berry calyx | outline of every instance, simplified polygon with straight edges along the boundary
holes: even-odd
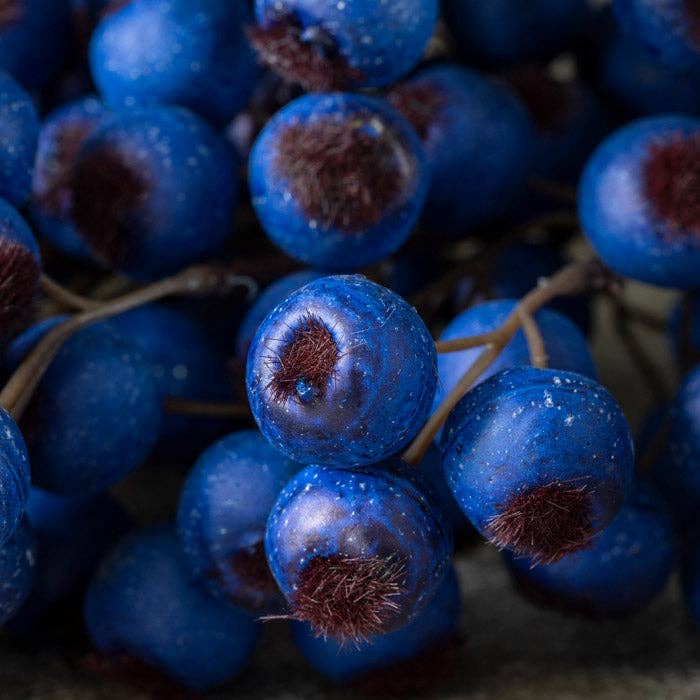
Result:
[[[3,330],[2,335],[7,336],[26,320],[32,309],[32,302],[38,290],[38,283],[41,272],[39,264],[36,258],[24,244],[2,238],[0,244],[0,326]]]
[[[441,109],[446,103],[445,96],[440,91],[436,85],[428,81],[415,81],[405,83],[394,88],[387,98],[391,105],[405,117],[414,128],[420,137],[425,141],[429,131]]]
[[[697,0],[684,0],[684,9],[689,25],[689,37],[694,45],[700,48],[700,2]]]
[[[222,572],[218,567],[213,567],[209,573],[210,579],[224,587],[228,584],[226,573],[234,576],[239,580],[245,582],[245,588],[250,590],[251,595],[259,596],[264,595],[279,595],[278,588],[268,566],[262,539],[247,550],[239,550],[231,554],[226,561],[227,572]],[[235,604],[244,607],[242,601],[236,596],[229,596]]]
[[[22,18],[24,12],[23,3],[21,0],[0,0],[0,27],[5,29],[17,22]]]

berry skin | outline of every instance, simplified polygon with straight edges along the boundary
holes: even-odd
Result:
[[[662,116],[639,120],[617,131],[598,147],[586,166],[579,188],[579,213],[586,236],[605,263],[621,275],[663,286],[690,288],[697,286],[697,270],[700,263],[700,120],[681,116]]]
[[[97,26],[90,45],[90,65],[95,82],[106,103],[116,107],[161,104],[174,104],[186,107],[218,125],[224,125],[245,106],[252,94],[259,73],[254,56],[244,35],[244,26],[251,21],[247,3],[224,0],[140,0],[108,14]]]
[[[442,448],[446,477],[455,497],[476,528],[497,546],[531,558],[535,563],[555,563],[568,554],[588,546],[592,537],[613,520],[631,489],[634,467],[634,454],[629,428],[621,411],[610,394],[592,379],[574,373],[528,367],[519,367],[499,373],[469,392],[453,411],[443,431]]]
[[[300,84],[308,90],[323,92],[364,87],[380,87],[392,83],[411,70],[420,60],[435,28],[438,14],[438,0],[395,0],[391,2],[373,2],[366,0],[256,0],[255,7],[259,27],[250,29],[249,36],[261,60],[287,80]]]
[[[328,95],[306,95],[291,102],[270,120],[256,140],[250,155],[249,180],[254,207],[265,231],[274,243],[297,260],[322,269],[347,271],[377,262],[397,250],[407,240],[421,212],[429,180],[422,144],[409,124],[383,100],[338,92]]]
[[[429,416],[436,385],[436,355],[433,340],[417,312],[396,294],[358,275],[327,277],[317,280],[294,292],[267,317],[258,330],[250,349],[247,367],[247,389],[252,412],[263,434],[273,445],[293,459],[306,464],[315,462],[331,466],[354,466],[371,464],[396,453],[412,439]]]
[[[80,259],[89,259],[90,253],[88,246],[75,229],[72,219],[73,200],[72,181],[77,156],[84,142],[104,120],[108,113],[100,100],[92,95],[62,106],[47,116],[41,128],[36,155],[32,188],[31,217],[41,234],[62,251]]]
[[[141,464],[151,451],[157,439],[162,418],[161,395],[152,376],[152,369],[147,359],[103,324],[82,329],[64,344],[42,379],[21,423],[32,464],[32,483],[40,488],[63,495],[79,495],[98,492],[114,484]],[[12,344],[8,353],[8,362],[22,358],[22,350],[29,351],[40,336],[60,321],[60,317],[43,323],[40,329],[33,328]]]
[[[157,278],[173,272],[191,263],[218,253],[230,231],[236,202],[236,161],[230,146],[204,122],[184,109],[168,107],[152,107],[113,113],[90,135],[80,149],[72,173],[72,218],[75,228],[96,260],[109,267],[124,272],[137,279]]]
[[[528,558],[518,558],[508,551],[503,555],[516,583],[524,592],[549,605],[571,611],[599,617],[624,616],[641,610],[663,591],[675,566],[678,552],[677,539],[667,507],[655,489],[649,483],[641,482],[632,498],[623,505],[618,515],[591,543],[589,548],[570,554],[555,564],[535,566]]]
[[[283,301],[293,292],[310,282],[323,277],[324,273],[312,270],[304,270],[289,274],[277,280],[259,294],[249,309],[241,322],[237,332],[236,343],[236,355],[242,362],[246,360],[250,346],[259,327],[269,313],[273,311],[276,306]]]
[[[0,544],[5,543],[17,529],[23,514],[30,488],[30,471],[28,454],[24,439],[15,422],[6,410],[0,408],[0,430],[2,437],[0,444]]]
[[[122,540],[102,564],[92,581],[85,600],[84,614],[88,631],[96,649],[109,657],[126,654],[160,670],[189,688],[202,691],[215,687],[240,674],[248,664],[259,635],[260,623],[251,616],[210,596],[192,581],[177,538],[171,526],[162,526],[141,531]]]
[[[452,550],[452,536],[437,499],[417,473],[397,461],[353,469],[312,465],[299,472],[281,492],[270,514],[266,532],[265,547],[270,568],[290,607],[290,618],[311,624],[316,634],[346,642],[367,640],[378,634],[401,628],[413,619],[436,592],[448,568]]]
[[[614,0],[614,8],[618,19],[624,31],[642,41],[664,64],[681,69],[700,69],[700,8],[695,0]]]
[[[409,624],[399,630],[375,637],[369,642],[360,646],[344,644],[331,638],[324,639],[317,636],[309,625],[301,623],[293,623],[292,634],[296,645],[310,664],[321,674],[337,683],[345,683],[359,680],[375,672],[409,662],[423,652],[445,641],[456,629],[460,614],[461,604],[459,584],[454,567],[450,567],[434,596]]]
[[[12,536],[0,548],[0,579],[4,583],[0,588],[0,624],[4,624],[15,615],[29,595],[34,581],[36,561],[36,539],[28,522],[25,518],[19,525]]]
[[[489,0],[446,0],[443,8],[447,26],[456,40],[459,49],[472,60],[487,65],[506,65],[537,58],[550,59],[571,45],[590,19],[590,6],[586,0]]]
[[[266,523],[274,502],[284,486],[302,466],[288,459],[270,445],[258,431],[247,430],[230,434],[215,443],[201,455],[189,475],[183,488],[178,511],[178,529],[185,555],[196,577],[213,594],[251,612],[271,614],[281,609],[282,598],[266,562],[264,544]]]
[[[390,93],[389,100],[412,124],[423,140],[431,173],[431,181],[423,217],[425,224],[440,233],[462,235],[469,230],[493,220],[505,212],[523,187],[530,168],[534,145],[534,128],[522,104],[508,89],[474,71],[454,65],[440,65],[422,70]]]

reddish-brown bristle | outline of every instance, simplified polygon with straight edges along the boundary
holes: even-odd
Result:
[[[390,558],[375,557],[367,558],[346,558],[338,556],[325,557],[313,557],[301,574],[298,588],[292,601],[292,619],[308,622],[318,636],[331,637],[344,643],[363,643],[386,630],[391,621],[400,611],[396,598],[405,593],[405,568],[403,563]]]
[[[644,168],[644,193],[655,213],[679,233],[689,233],[700,236],[700,131],[690,135],[676,134],[672,138],[652,144]]]
[[[144,174],[131,165],[120,153],[111,149],[104,148],[92,150],[80,158],[75,166],[72,179],[73,215],[76,228],[96,254],[111,265],[119,265],[127,261],[135,240],[139,235],[138,219],[143,203],[151,188]]]
[[[24,11],[24,0],[0,0],[0,26],[6,28],[17,22],[22,18]]]
[[[299,320],[284,343],[280,353],[269,360],[273,368],[273,375],[269,385],[276,401],[289,399],[298,396],[297,388],[300,381],[314,390],[314,395],[322,397],[335,373],[337,363],[340,357],[340,352],[332,332],[322,320],[309,314]]]
[[[376,117],[358,114],[354,116],[348,115],[341,119],[323,118],[311,123],[293,125],[284,129],[280,135],[275,165],[287,181],[290,192],[307,215],[324,227],[333,227],[349,233],[360,231],[377,224],[399,201],[409,182],[415,175],[415,160],[395,132]]]
[[[404,116],[412,125],[421,138],[425,140],[430,128],[435,122],[442,108],[445,104],[445,98],[436,85],[428,81],[408,83],[397,86],[388,95],[388,99],[392,106]]]
[[[279,20],[265,27],[256,25],[248,28],[247,33],[250,42],[262,63],[273,70],[287,81],[299,84],[308,91],[319,92],[341,91],[361,81],[363,77],[362,72],[352,66],[336,51],[312,42],[302,40],[300,28],[291,21]]]
[[[527,556],[537,564],[552,564],[571,553],[586,547],[595,533],[591,519],[592,494],[588,486],[569,482],[553,482],[547,485],[536,487],[518,494],[505,503],[498,505],[499,514],[490,519],[486,528],[486,535],[497,547],[511,550],[517,554]]]
[[[40,268],[36,259],[26,247],[18,243],[2,239],[0,243],[0,338],[6,339],[22,326],[31,314],[33,303],[38,291],[40,272]]]

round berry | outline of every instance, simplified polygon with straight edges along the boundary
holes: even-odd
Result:
[[[442,449],[448,483],[462,508],[477,529],[497,546],[531,558],[535,563],[553,563],[589,545],[592,537],[614,519],[630,491],[634,470],[634,454],[629,427],[620,409],[610,394],[592,379],[574,373],[525,367],[519,367],[499,373],[469,392],[452,413],[443,432]]]
[[[270,120],[256,140],[250,156],[249,176],[253,205],[268,236],[283,250],[303,263],[330,270],[351,270],[377,262],[398,249],[408,238],[420,214],[429,180],[422,145],[409,124],[385,102],[375,98],[340,93],[329,95],[308,95],[291,102]]]
[[[0,545],[6,542],[16,530],[23,515],[30,488],[30,471],[28,455],[24,439],[13,419],[7,411],[0,407],[0,432],[2,436],[0,443]]]
[[[262,433],[277,448],[299,462],[348,466],[371,464],[396,453],[412,439],[429,416],[436,385],[436,353],[431,336],[416,311],[397,295],[359,275],[326,277],[315,281],[296,291],[274,309],[261,325],[250,348],[247,370],[247,386],[251,408]]]
[[[3,583],[0,589],[0,624],[4,624],[16,614],[29,595],[34,581],[36,562],[36,539],[26,518],[19,525],[12,536],[0,546],[0,579]]]

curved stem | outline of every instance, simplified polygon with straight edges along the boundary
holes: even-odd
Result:
[[[40,283],[42,292],[50,299],[58,304],[62,307],[69,309],[83,311],[93,309],[99,306],[102,302],[87,298],[72,291],[64,287],[47,275],[42,273]]]
[[[193,416],[232,418],[247,418],[251,416],[251,412],[249,406],[243,403],[192,400],[172,397],[167,397],[164,402],[164,411],[169,414]]]
[[[547,368],[548,362],[548,357],[544,340],[539,328],[532,315],[523,311],[521,314],[521,322],[523,330],[528,346],[531,364],[535,367],[542,368]]]

